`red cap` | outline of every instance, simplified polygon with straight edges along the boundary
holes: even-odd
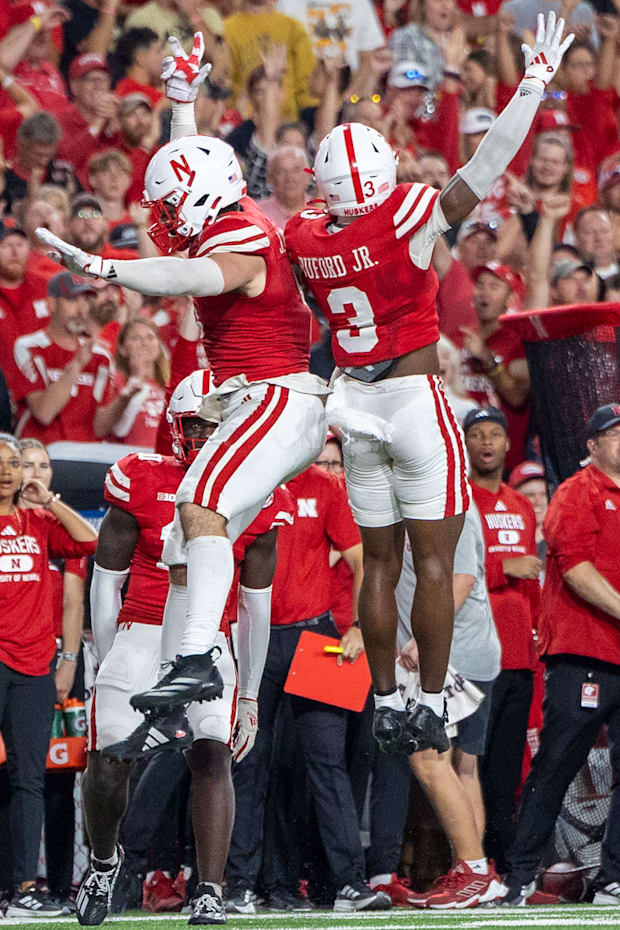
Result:
[[[525,291],[523,279],[510,268],[497,262],[493,261],[485,265],[478,266],[469,273],[471,278],[475,283],[483,272],[488,272],[493,274],[509,285],[510,289],[519,297],[523,297]]]
[[[526,460],[522,462],[513,469],[509,478],[509,486],[514,489],[518,489],[524,483],[532,479],[545,479],[545,474],[543,466],[538,462]]]
[[[564,111],[560,110],[548,109],[540,112],[536,124],[536,134],[549,131],[565,129],[575,131],[581,128],[575,124],[571,124],[568,116]]]
[[[109,69],[106,60],[100,55],[93,53],[86,53],[75,58],[72,62],[69,71],[69,75],[70,79],[78,78],[83,76],[93,70],[102,70],[109,74]]]

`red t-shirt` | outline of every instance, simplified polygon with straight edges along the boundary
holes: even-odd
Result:
[[[141,83],[133,78],[127,77],[119,81],[115,87],[114,92],[116,96],[121,97],[137,93],[145,95],[155,107],[164,96],[161,90],[150,85]]]
[[[54,636],[61,639],[63,631],[63,612],[64,578],[67,573],[75,575],[85,581],[87,574],[87,558],[54,560],[49,564],[52,587],[52,596],[54,627]]]
[[[482,406],[498,406],[506,416],[511,447],[506,457],[505,468],[510,471],[525,458],[525,446],[529,421],[530,409],[529,399],[517,408],[510,406],[497,394],[490,378],[485,374],[479,361],[473,358],[465,348],[461,350],[461,374],[466,394]],[[519,337],[507,328],[501,328],[486,339],[486,344],[496,357],[501,358],[505,368],[514,360],[525,358],[525,351],[523,343]]]
[[[52,586],[49,558],[78,558],[94,554],[96,542],[77,543],[52,515],[40,509],[16,510],[12,515],[0,516],[0,613],[2,620],[0,627],[0,662],[25,675],[40,676],[48,673],[50,662],[56,651],[54,628]]]
[[[278,561],[273,584],[272,607],[272,625],[284,625],[315,617],[329,610],[331,605],[331,591],[329,559],[330,547],[342,551],[361,543],[360,532],[353,519],[346,490],[337,477],[326,472],[319,467],[313,465],[286,485],[295,504],[295,523],[280,530],[278,542]]]
[[[189,258],[229,251],[260,256],[266,262],[266,282],[263,292],[252,299],[233,291],[212,297],[199,297],[195,299],[198,317],[203,327],[205,347],[217,386],[230,377],[244,373],[249,381],[257,381],[309,370],[310,311],[302,298],[289,263],[281,236],[276,227],[248,196],[240,199],[241,211],[221,214],[213,224],[204,228],[191,244]]]
[[[43,110],[50,112],[59,119],[69,104],[66,85],[59,71],[49,61],[42,61],[35,67],[22,60],[17,65],[14,72],[16,78],[19,82],[38,102]]]
[[[447,161],[451,174],[461,165],[459,142],[460,106],[460,99],[458,94],[453,94],[440,90],[436,113],[433,118],[428,120],[414,119],[410,124],[415,133],[416,145],[418,149],[422,148],[428,151],[441,153]]]
[[[559,486],[550,502],[543,525],[547,549],[546,571],[538,630],[540,655],[574,654],[620,665],[620,622],[608,614],[584,601],[563,579],[563,574],[582,562],[591,562],[598,571],[616,590],[620,592],[620,559],[617,554],[620,537],[620,488],[594,465],[589,465]]]
[[[440,281],[437,297],[437,308],[439,323],[439,331],[453,341],[459,349],[463,347],[464,336],[460,329],[461,325],[474,329],[478,326],[477,317],[472,304],[474,285],[464,265],[459,260],[453,260],[448,271]]]
[[[13,381],[17,373],[14,355],[14,343],[20,336],[36,331],[49,322],[50,313],[47,301],[47,282],[49,274],[41,274],[36,270],[38,265],[37,260],[32,260],[32,252],[28,262],[22,283],[16,287],[0,287],[0,367],[9,382]]]
[[[16,155],[17,147],[16,139],[18,130],[24,118],[23,114],[18,110],[10,99],[0,107],[0,138],[2,141],[4,159],[10,164]]]
[[[75,381],[70,399],[49,425],[45,426],[37,421],[27,402],[27,396],[31,393],[44,390],[60,378],[66,366],[76,354],[52,343],[45,329],[20,337],[15,344],[14,351],[17,370],[15,379],[11,386],[14,398],[18,403],[18,422],[14,434],[20,437],[37,438],[46,445],[59,440],[90,442],[98,441],[93,431],[93,421],[98,405],[109,403],[110,389],[110,358],[102,346],[95,344],[92,356]]]
[[[157,149],[157,147],[150,150],[140,147],[130,148],[123,143],[120,137],[114,147],[125,153],[130,160],[132,167],[132,181],[125,197],[126,204],[137,203],[141,203],[144,196],[144,180],[146,169],[152,157]]]
[[[74,104],[70,102],[58,117],[62,130],[62,134],[56,155],[57,159],[67,161],[73,168],[75,174],[83,188],[88,189],[88,161],[93,154],[111,148],[120,148],[120,134],[105,135],[105,125],[102,131],[93,133],[87,122]]]
[[[533,508],[527,499],[503,483],[497,495],[471,481],[473,497],[481,518],[486,548],[486,577],[494,619],[502,648],[502,669],[535,669],[537,660],[533,632],[536,626],[540,592],[538,581],[509,577],[504,574],[502,563],[504,559],[537,554],[535,539],[536,520]]]
[[[131,445],[154,449],[160,419],[166,408],[166,390],[155,382],[149,382],[145,391],[141,391],[130,400],[121,418],[114,428],[114,432],[109,440]],[[125,377],[118,371],[113,375],[110,400],[114,400],[121,392],[127,382]]]
[[[411,184],[399,184],[385,202],[334,234],[329,232],[331,220],[327,213],[308,209],[300,212],[287,223],[285,237],[291,261],[299,266],[308,287],[328,322],[332,333],[332,350],[336,364],[341,367],[366,365],[397,357],[436,342],[439,336],[435,303],[438,286],[437,276],[432,266],[425,270],[414,265],[409,252],[409,240],[429,219],[439,191],[418,182]]]

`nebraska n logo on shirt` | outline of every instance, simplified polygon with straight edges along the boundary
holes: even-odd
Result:
[[[306,499],[299,498],[297,501],[297,509],[299,517],[304,517],[317,518],[318,516],[316,499],[312,498]]]

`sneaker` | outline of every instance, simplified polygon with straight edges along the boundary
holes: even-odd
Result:
[[[431,909],[464,909],[495,900],[501,893],[502,885],[499,877],[490,863],[486,875],[475,872],[469,868],[465,862],[460,860],[454,868],[450,870],[444,879],[440,888],[428,898],[426,906]]]
[[[391,908],[391,900],[387,894],[372,889],[362,882],[347,884],[337,893],[333,906],[333,912],[356,912],[362,910],[386,910]]]
[[[525,906],[534,895],[536,891],[536,883],[534,879],[528,884],[523,885],[522,883],[508,881],[501,884],[498,897],[492,900],[488,900],[486,906],[491,907],[504,907],[506,906],[519,907]]]
[[[51,899],[49,895],[38,888],[34,884],[26,889],[15,893],[9,903],[6,913],[6,918],[51,918],[61,916],[63,912],[62,907]]]
[[[180,911],[184,901],[175,888],[172,878],[163,871],[156,870],[149,881],[143,881],[142,910],[149,911],[153,913],[172,912]]]
[[[430,888],[423,892],[419,892],[411,890],[409,894],[409,905],[420,908],[426,908],[428,903],[429,898],[438,893],[443,888],[443,884],[447,877],[446,875],[439,875],[433,882]]]
[[[196,887],[195,892],[190,904],[191,911],[191,915],[188,921],[189,925],[202,924],[225,924],[227,920],[226,912],[222,898],[216,891],[211,884],[204,882],[199,882]]]
[[[193,741],[193,734],[182,706],[165,712],[155,713],[147,712],[143,721],[126,739],[110,745],[102,750],[103,758],[115,762],[126,762],[148,758],[163,750],[182,751],[190,747]]]
[[[238,888],[234,890],[230,889],[225,904],[225,909],[227,913],[256,914],[258,908],[265,903],[255,892],[247,888]]]
[[[308,911],[312,910],[312,906],[308,900],[300,894],[292,892],[286,889],[277,889],[269,893],[266,904],[268,910],[277,911]]]
[[[592,903],[596,905],[605,905],[620,906],[620,884],[616,882],[611,882],[602,887],[596,889]]]
[[[404,907],[412,906],[414,903],[413,899],[417,894],[412,891],[409,879],[397,876],[394,872],[389,883],[375,885],[373,891],[380,891],[386,894],[390,897],[393,906]]]
[[[450,749],[450,741],[445,730],[445,724],[447,720],[447,714],[445,710],[443,716],[439,716],[430,708],[425,705],[417,704],[407,713],[407,729],[415,745],[414,751],[422,751],[428,749],[436,749],[440,754]]]
[[[121,847],[117,846],[118,861],[115,865],[108,868],[96,868],[94,863],[98,861],[91,858],[88,870],[81,884],[76,897],[76,914],[78,921],[81,925],[93,926],[101,924],[109,913],[115,884],[122,867],[124,855]]]
[[[388,707],[375,708],[372,729],[373,735],[382,751],[388,754],[411,754],[416,746],[407,731],[407,712],[398,710]]]
[[[223,690],[223,683],[219,670],[215,667],[212,649],[203,655],[177,656],[176,661],[170,662],[171,670],[152,688],[144,692],[134,695],[130,699],[131,706],[138,711],[166,711],[194,701],[209,701],[222,696]]]

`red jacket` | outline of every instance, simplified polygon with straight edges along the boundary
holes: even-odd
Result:
[[[480,514],[484,534],[486,551],[486,577],[494,619],[502,648],[502,669],[535,669],[537,662],[533,631],[537,624],[540,598],[539,582],[505,576],[502,563],[505,559],[537,554],[535,539],[535,516],[532,506],[523,496],[502,483],[497,495],[472,482],[471,486],[474,500]]]
[[[620,592],[620,488],[595,466],[590,465],[560,485],[549,505],[543,527],[547,548],[547,562],[539,628],[539,650],[541,655],[572,654],[584,656],[620,665],[620,621],[587,603],[564,582],[563,575],[581,562],[590,561],[616,590]]]

